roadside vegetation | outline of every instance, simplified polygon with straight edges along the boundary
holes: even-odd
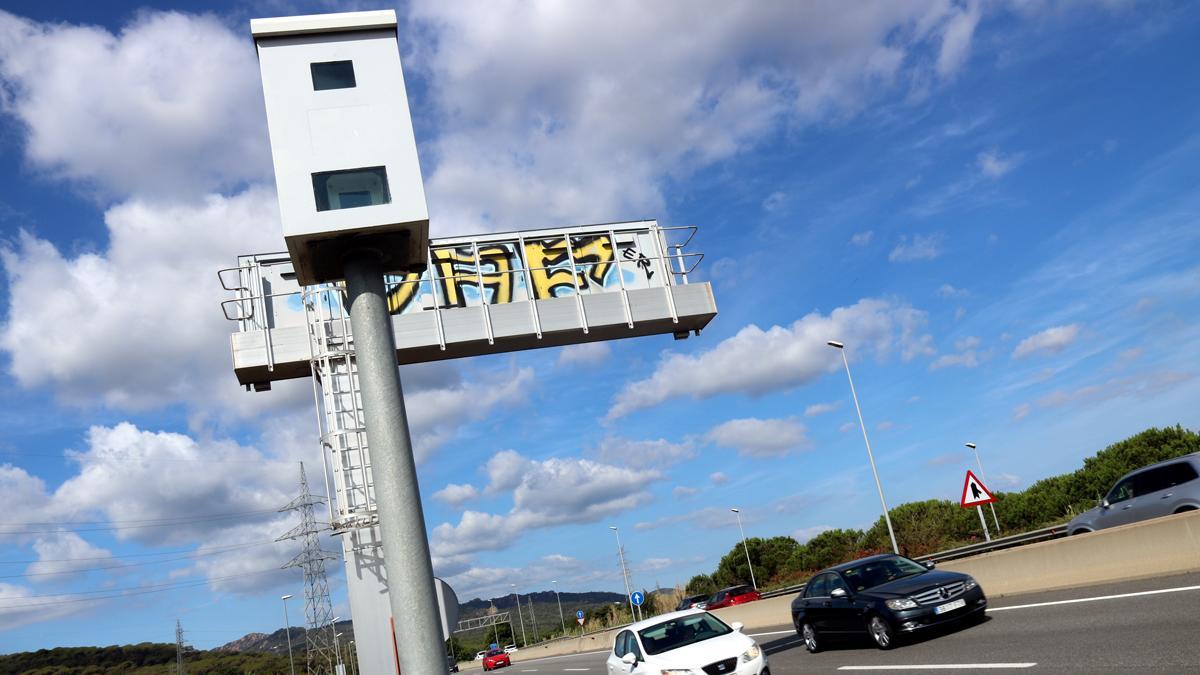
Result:
[[[1019,492],[994,492],[997,499],[995,506],[1002,530],[997,536],[1015,534],[1059,524],[1092,507],[1123,474],[1144,465],[1200,451],[1200,434],[1178,427],[1152,428],[1112,445],[1085,460],[1081,469],[1041,480]],[[831,565],[890,550],[886,525],[882,516],[867,530],[837,529],[826,531],[801,544],[791,537],[749,538],[746,542],[760,589],[780,588],[803,582],[814,573]],[[915,557],[982,541],[978,517],[974,509],[964,509],[950,500],[928,500],[901,504],[889,511],[902,554]],[[711,593],[718,589],[751,581],[745,554],[740,541],[721,559],[713,573],[696,575],[685,585],[687,594]]]

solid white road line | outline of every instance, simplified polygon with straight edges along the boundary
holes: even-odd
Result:
[[[843,666],[838,668],[839,671],[876,670],[944,670],[959,669],[963,670],[984,669],[1023,669],[1037,666],[1033,663],[987,663],[965,664],[937,664],[915,665],[877,665],[855,666]]]
[[[1160,594],[1197,590],[1200,590],[1200,585],[1189,586],[1129,593],[1083,598],[1008,606],[1000,607],[990,607],[985,611],[989,613],[1000,611],[1079,603]]]
[[[606,649],[604,650],[600,650],[561,655],[534,658],[527,661],[517,662],[517,665],[527,665],[543,661],[547,661],[589,655],[606,653],[611,650]]]

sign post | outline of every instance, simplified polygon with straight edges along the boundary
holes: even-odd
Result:
[[[974,506],[979,516],[986,541],[991,541],[990,534],[981,508],[983,504],[995,502],[995,497],[969,469],[965,479],[960,505],[965,508]]]

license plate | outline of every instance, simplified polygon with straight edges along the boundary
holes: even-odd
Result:
[[[954,610],[965,606],[965,599],[960,599],[935,607],[935,614],[940,614]]]

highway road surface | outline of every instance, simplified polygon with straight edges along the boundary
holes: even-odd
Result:
[[[836,646],[815,655],[807,653],[785,616],[777,627],[747,631],[767,650],[773,675],[796,673],[902,672],[965,673],[971,672],[1112,673],[1145,672],[1200,673],[1200,572],[1163,578],[991,599],[987,619],[980,624],[946,631],[882,652],[866,641]],[[607,652],[515,661],[505,675],[518,673],[610,675],[606,667]]]

